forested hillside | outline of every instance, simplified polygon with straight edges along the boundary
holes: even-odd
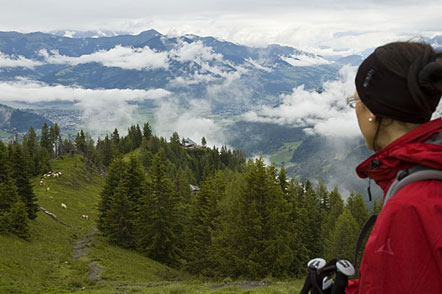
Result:
[[[45,257],[49,253],[43,244],[47,238],[60,238],[59,257],[43,262],[34,257],[33,267],[38,271],[59,262],[72,262],[73,267],[59,275],[72,275],[72,280],[63,284],[64,289],[75,289],[92,281],[84,277],[96,267],[105,269],[95,274],[112,280],[127,279],[126,274],[112,275],[116,272],[127,271],[102,255],[120,247],[123,252],[131,252],[146,262],[151,259],[169,268],[166,272],[174,279],[182,279],[183,275],[219,280],[228,279],[246,279],[250,280],[300,278],[306,273],[305,264],[309,259],[320,256],[330,259],[336,257],[351,259],[357,236],[369,213],[360,194],[351,194],[345,204],[337,188],[329,192],[321,181],[316,187],[310,181],[300,182],[286,177],[284,168],[278,170],[273,166],[266,166],[261,158],[246,161],[242,151],[206,147],[202,137],[200,146],[174,133],[169,140],[155,136],[147,123],[141,129],[138,125],[130,127],[126,136],[120,136],[118,130],[95,142],[87,133],[80,131],[73,140],[62,138],[57,125],[43,127],[39,139],[31,127],[22,142],[11,142],[8,146],[0,145],[1,192],[0,205],[1,242],[6,246],[17,243],[19,249],[32,248]],[[92,254],[101,258],[96,262],[86,259],[88,266],[82,268],[75,245],[96,235],[100,238]],[[33,275],[12,265],[20,278],[10,278],[9,260],[1,265],[0,272],[7,273],[12,283],[4,289],[14,288],[24,275],[31,281],[43,279],[41,273]],[[137,276],[136,281],[151,282],[161,280],[165,276],[146,273]],[[85,233],[89,234],[86,239],[80,239]],[[94,276],[93,283],[102,279]],[[47,288],[56,287],[49,282]],[[375,211],[380,208],[376,202]],[[133,266],[140,264],[134,260]]]

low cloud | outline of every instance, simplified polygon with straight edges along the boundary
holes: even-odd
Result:
[[[282,59],[291,65],[296,67],[297,66],[309,66],[318,65],[329,64],[331,63],[327,60],[318,56],[311,56],[307,55],[303,54],[305,55],[292,55],[288,57],[281,57]]]
[[[213,119],[209,118],[211,106],[208,101],[192,100],[188,108],[184,109],[179,107],[178,101],[172,101],[162,102],[160,107],[156,113],[155,124],[155,130],[158,135],[168,138],[172,135],[173,132],[177,132],[181,138],[189,138],[200,144],[202,136],[206,138],[207,146],[221,146],[226,144],[225,135],[223,129],[218,122]]]
[[[44,57],[46,62],[52,64],[64,64],[75,65],[96,62],[108,67],[117,67],[125,69],[140,70],[150,70],[163,68],[168,69],[169,65],[168,54],[165,52],[157,52],[151,49],[147,46],[143,48],[138,48],[124,47],[119,45],[109,50],[102,50],[86,55],[82,55],[78,57],[72,57],[58,54],[60,53],[55,50],[48,51],[43,49],[39,52],[42,57]]]
[[[207,47],[200,41],[189,43],[182,41],[180,41],[176,49],[171,50],[169,54],[172,60],[173,59],[183,63],[186,62],[193,62],[202,65],[208,61],[222,61],[223,56],[220,54],[214,53],[212,47]]]
[[[25,58],[26,57],[13,55],[11,56],[0,52],[0,68],[3,67],[20,67],[32,69],[37,66],[39,66],[43,64],[42,62],[37,61]]]
[[[272,72],[273,70],[273,69],[262,64],[260,63],[262,62],[254,60],[250,58],[246,60],[248,62],[256,68],[256,69],[261,70],[268,72]],[[264,61],[263,63],[265,64],[266,62]]]
[[[0,94],[1,92],[0,101],[14,101],[34,103],[35,102],[66,101],[77,102],[94,100],[99,99],[112,100],[117,99],[125,101],[141,101],[147,99],[160,99],[172,94],[169,91],[162,89],[141,90],[137,89],[87,89],[79,87],[65,86],[61,85],[51,86],[41,82],[24,79],[20,79],[12,82],[0,82]]]
[[[71,87],[59,85],[52,86],[39,82],[27,80],[19,80],[12,82],[0,82],[0,103],[17,102],[35,103],[42,102],[49,102],[64,101],[71,102],[81,110],[81,120],[84,124],[84,126],[91,134],[95,135],[111,130],[116,127],[124,129],[131,124],[137,122],[135,111],[137,107],[129,102],[148,100],[160,100],[173,94],[165,89],[138,90],[128,89],[86,89],[78,87]]]
[[[303,86],[294,88],[292,94],[282,95],[282,104],[276,107],[263,106],[257,110],[248,112],[244,115],[244,119],[250,121],[275,123],[283,125],[289,125],[295,127],[306,127],[305,131],[310,134],[317,134],[329,136],[350,137],[360,135],[354,111],[348,108],[345,103],[345,98],[354,93],[354,76],[357,68],[346,66],[339,71],[340,77],[338,80],[325,82],[321,93],[314,91],[306,91]]]
[[[152,49],[147,46],[140,48],[125,47],[118,45],[111,49],[107,50],[100,50],[91,54],[87,54],[76,57],[62,55],[56,50],[48,51],[44,49],[40,50],[39,55],[44,58],[45,62],[51,64],[68,64],[73,66],[87,63],[96,62],[108,67],[117,67],[125,69],[142,70],[168,69],[172,61],[183,63],[197,64],[201,67],[203,72],[214,74],[222,74],[224,70],[214,63],[223,63],[223,55],[214,53],[212,48],[206,46],[200,41],[189,43],[180,40],[176,46],[169,51],[161,52]]]

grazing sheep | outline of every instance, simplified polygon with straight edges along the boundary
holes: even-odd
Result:
[[[44,181],[42,179],[40,182],[41,187],[42,186],[44,186]]]
[[[84,219],[88,220],[88,215],[82,215],[81,218]]]
[[[50,200],[53,200],[54,199],[53,196],[50,196]]]
[[[66,204],[62,203],[61,202],[61,207],[65,209],[67,209],[67,208]]]
[[[48,186],[46,189],[46,192],[49,192],[50,190],[50,188]]]

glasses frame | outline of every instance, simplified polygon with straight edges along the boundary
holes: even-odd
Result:
[[[356,109],[356,105],[359,101],[360,103],[360,98],[355,96],[350,96],[346,98],[346,103],[348,107],[349,105],[349,107],[354,109],[355,107]]]

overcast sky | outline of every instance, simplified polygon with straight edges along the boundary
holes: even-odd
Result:
[[[271,43],[276,43],[314,51],[321,47],[330,46],[335,49],[348,49],[357,51],[376,46],[389,41],[417,36],[431,36],[442,33],[442,22],[440,16],[442,9],[442,0],[428,0],[424,2],[416,0],[313,0],[306,1],[294,0],[165,0],[158,1],[146,0],[38,0],[0,0],[0,30],[26,32],[60,30],[109,30],[136,33],[153,28],[164,34],[183,34],[190,33],[206,36],[210,35],[226,40],[249,45],[262,46]],[[319,53],[328,53],[322,49]]]

